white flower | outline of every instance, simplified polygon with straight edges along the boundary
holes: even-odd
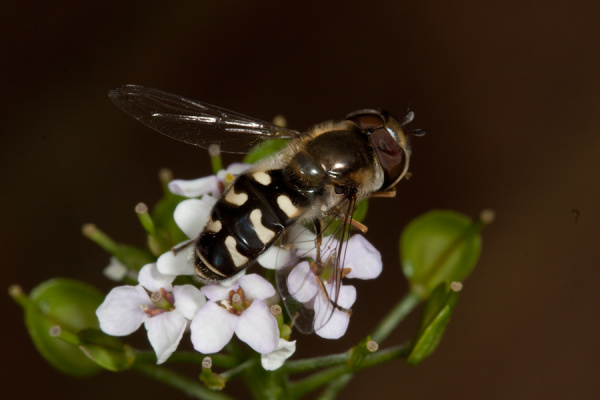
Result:
[[[323,338],[336,339],[344,335],[349,323],[349,314],[342,309],[349,309],[356,300],[356,290],[353,286],[341,285],[336,303],[340,308],[336,307],[328,300],[310,269],[310,264],[306,261],[302,261],[294,267],[287,277],[288,290],[297,302],[304,303],[305,307],[314,309],[314,321],[315,333]],[[344,277],[364,279],[375,279],[382,271],[382,262],[380,253],[362,235],[354,235],[348,241],[345,255],[344,272]],[[321,259],[326,259],[336,247],[336,239],[323,238],[325,245],[322,249]],[[333,292],[334,286],[331,282],[324,282],[328,298],[332,299],[336,296]],[[300,250],[304,256],[316,257],[316,250],[307,251]]]
[[[128,273],[128,268],[115,257],[113,255],[110,259],[109,265],[103,270],[103,274],[109,279],[118,282],[122,281]]]
[[[271,352],[266,354],[261,354],[261,363],[264,369],[271,371],[275,370],[281,367],[288,358],[295,352],[296,348],[296,341],[288,341],[280,338],[277,348]]]
[[[204,354],[218,353],[231,339],[234,333],[258,353],[265,354],[271,353],[277,348],[279,341],[279,333],[277,321],[264,301],[277,294],[271,284],[259,275],[250,274],[241,277],[235,285],[227,287],[218,284],[201,287],[201,290],[210,301],[200,308],[190,324],[191,339],[195,349]]]
[[[168,183],[169,190],[173,193],[187,197],[196,197],[208,194],[219,199],[221,197],[226,186],[228,184],[232,182],[235,176],[240,174],[247,170],[251,164],[233,163],[223,170],[220,170],[217,174],[192,180],[174,180]]]
[[[133,333],[143,322],[148,332],[148,338],[157,355],[157,364],[164,363],[177,347],[189,322],[199,309],[206,301],[204,295],[195,287],[191,285],[172,286],[174,275],[164,275],[158,272],[155,264],[147,264],[139,272],[139,286],[120,286],[112,289],[96,311],[102,331],[112,336],[124,336]]]
[[[212,209],[217,200],[210,196],[204,196],[200,199],[191,199],[185,200],[178,204],[175,210],[174,215],[175,222],[186,235],[191,239],[195,239],[199,234],[208,221]],[[157,268],[161,273],[171,275],[194,275],[194,268],[191,259],[194,249],[194,244],[187,241],[174,246],[177,248],[186,245],[188,246],[176,253],[173,251],[169,251],[161,255],[157,261]]]

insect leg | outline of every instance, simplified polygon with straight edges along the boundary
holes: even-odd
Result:
[[[391,198],[392,198],[396,196],[396,191],[395,187],[385,191],[380,191],[372,192],[369,197]]]
[[[194,240],[191,240],[191,239],[186,242],[185,242],[178,246],[172,248],[171,250],[176,256],[180,251],[184,250],[194,243]]]

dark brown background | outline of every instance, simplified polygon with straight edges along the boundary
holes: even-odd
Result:
[[[139,201],[154,202],[161,193],[155,176],[160,167],[171,167],[178,178],[200,177],[210,171],[205,153],[153,133],[117,109],[106,98],[107,89],[127,82],[152,86],[268,120],[281,112],[297,130],[363,107],[384,107],[402,115],[409,106],[417,115],[412,126],[428,129],[428,136],[414,140],[413,179],[400,185],[398,198],[372,200],[368,237],[384,254],[385,271],[380,279],[361,284],[349,332],[343,340],[330,342],[314,337],[300,337],[298,356],[342,351],[365,335],[406,289],[397,260],[397,237],[402,227],[413,217],[434,208],[453,209],[474,216],[484,208],[494,208],[498,220],[484,232],[484,251],[478,267],[466,283],[453,319],[437,353],[415,369],[398,360],[357,375],[341,397],[349,398],[578,399],[594,399],[600,391],[599,255],[600,223],[600,7],[598,2],[531,1],[475,2],[326,2],[284,6],[274,1],[160,1],[12,2],[0,18],[2,49],[1,143],[2,284],[19,283],[28,291],[38,283],[58,275],[89,281],[106,291],[112,286],[100,274],[109,256],[79,235],[81,224],[93,221],[119,241],[143,244],[143,236],[132,207]],[[60,398],[119,399],[180,395],[131,373],[105,373],[91,379],[75,380],[56,373],[36,352],[26,334],[19,308],[5,296],[2,329],[2,392],[10,398]],[[409,337],[416,323],[413,317],[384,344],[396,344]]]

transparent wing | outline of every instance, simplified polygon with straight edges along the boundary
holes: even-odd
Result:
[[[314,230],[306,227],[296,226],[287,232],[284,246],[293,246],[297,257],[287,264],[278,269],[276,274],[278,289],[293,324],[301,333],[310,334],[329,323],[334,313],[339,312],[350,314],[351,310],[345,308],[337,302],[339,298],[348,237],[351,224],[348,217],[352,215],[355,205],[355,198],[345,199],[326,213],[322,219],[316,221]]]
[[[264,139],[273,138],[289,139],[299,136],[299,132],[281,127],[231,111],[215,106],[187,99],[183,97],[156,89],[135,85],[126,85],[110,90],[108,96],[117,106],[130,115],[147,126],[165,135],[183,142],[205,148],[214,143],[219,144],[222,151],[233,153],[245,153],[254,145]]]

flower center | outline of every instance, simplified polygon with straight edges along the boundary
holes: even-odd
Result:
[[[229,295],[229,299],[220,301],[220,305],[231,313],[238,316],[251,305],[251,301],[246,299],[242,288],[238,288],[237,290],[230,290]]]
[[[163,313],[172,311],[174,308],[174,298],[172,293],[166,291],[166,290],[162,288],[150,294],[150,298],[153,303],[155,307],[145,307],[143,311],[151,316],[155,316]]]

